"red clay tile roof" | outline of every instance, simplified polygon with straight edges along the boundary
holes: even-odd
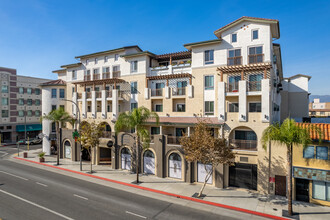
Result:
[[[298,126],[308,129],[312,129],[310,131],[310,137],[314,140],[318,140],[319,138],[319,131],[318,133],[314,127],[320,129],[320,133],[322,134],[322,137],[321,137],[323,141],[330,141],[330,124],[326,123],[298,123]]]
[[[162,116],[164,117],[159,117],[159,123],[164,124],[194,124],[198,123],[198,118],[196,117],[166,117]],[[220,123],[217,117],[204,117],[201,119],[205,119],[207,124],[218,125],[224,124],[221,122]],[[155,119],[151,119],[147,122],[155,122]]]
[[[45,86],[56,85],[66,85],[66,82],[65,81],[61,79],[56,79],[58,80],[49,81],[41,84],[41,86]]]

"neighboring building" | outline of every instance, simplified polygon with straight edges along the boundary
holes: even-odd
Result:
[[[295,146],[293,150],[293,195],[296,200],[330,206],[330,136],[330,124],[321,123],[319,124],[298,123],[303,127],[307,128],[313,126],[317,127],[322,135],[319,138],[318,132],[311,130],[311,138],[313,139],[313,143],[304,149],[300,146]],[[318,140],[321,139],[321,142]]]
[[[173,178],[188,182],[202,182],[205,174],[204,165],[197,163],[188,163],[185,159],[179,141],[183,134],[190,135],[199,115],[208,119],[209,126],[214,130],[214,136],[226,138],[233,147],[236,154],[235,165],[230,167],[219,166],[214,168],[214,172],[208,183],[220,187],[236,186],[264,192],[276,193],[268,181],[270,176],[286,175],[285,147],[272,149],[272,160],[282,164],[276,167],[269,161],[269,151],[263,149],[260,140],[263,132],[271,123],[283,121],[290,114],[296,118],[308,117],[308,76],[298,75],[285,79],[283,77],[280,45],[272,42],[280,37],[279,24],[278,20],[243,17],[215,31],[216,39],[187,44],[183,45],[188,51],[157,55],[147,51],[143,51],[136,45],[74,57],[81,62],[73,64],[61,66],[62,69],[54,71],[66,89],[66,98],[78,103],[83,123],[90,122],[104,123],[107,129],[93,157],[93,162],[97,164],[104,162],[110,163],[113,169],[134,169],[135,150],[132,143],[132,135],[126,133],[114,134],[114,124],[119,114],[140,106],[144,106],[158,113],[160,117],[159,126],[153,121],[148,122],[149,130],[152,135],[152,142],[149,149],[140,154],[142,171],[162,177]],[[71,129],[63,129],[61,152],[64,152],[62,157],[79,160],[79,147],[73,142]],[[64,102],[67,112],[77,115],[77,110],[70,102]],[[44,142],[44,150],[49,154],[49,143]],[[299,107],[288,104],[299,99]],[[109,145],[111,140],[114,146]],[[43,127],[45,131],[50,128]]]
[[[314,99],[312,103],[309,103],[309,116],[314,117],[330,117],[330,102],[320,102],[320,99]]]
[[[0,107],[1,111],[0,120],[0,130],[2,138],[1,142],[10,143],[14,143],[18,140],[25,138],[25,126],[27,133],[27,137],[34,138],[41,132],[42,128],[40,123],[41,109],[41,89],[39,84],[50,80],[44,79],[16,75],[16,69],[0,67],[0,82],[1,88],[0,92],[1,100]]]

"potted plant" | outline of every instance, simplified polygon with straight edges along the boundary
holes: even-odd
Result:
[[[44,159],[45,153],[46,152],[42,152],[38,154],[39,157],[39,161],[40,163],[45,162],[45,157]]]

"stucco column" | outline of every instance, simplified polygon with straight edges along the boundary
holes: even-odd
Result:
[[[117,119],[119,115],[118,112],[119,114],[118,107],[118,90],[116,89],[115,88],[112,92],[112,105],[113,119],[115,120]]]
[[[101,92],[102,98],[101,108],[102,112],[102,117],[104,120],[107,116],[106,106],[107,102],[106,97],[106,90],[102,90]]]
[[[164,127],[160,126],[160,135],[164,134],[163,133],[163,128]]]
[[[87,116],[87,103],[86,96],[86,92],[84,92],[86,91],[82,92],[82,112],[83,118],[86,118]]]
[[[96,118],[96,91],[95,90],[91,92],[92,96],[92,101],[91,106],[92,104],[91,108],[92,112],[92,117],[95,118]]]
[[[149,88],[145,88],[144,95],[146,100],[150,99],[149,98]]]
[[[43,136],[42,149],[44,153],[45,151],[46,155],[50,155],[51,151],[50,152],[51,142],[49,138],[51,131],[51,122],[48,120],[42,120],[42,132],[45,136],[44,138]],[[42,89],[42,111],[43,115],[48,115],[48,114],[51,110],[51,102],[50,104],[51,98],[51,90],[49,89]]]
[[[262,92],[262,122],[269,122],[270,120],[270,80],[268,79],[263,79],[261,80]]]
[[[192,85],[188,85],[187,87],[188,91],[188,96],[189,98],[193,98],[193,86]]]
[[[189,138],[190,136],[190,129],[191,131],[190,127],[187,127],[187,134]]]
[[[240,82],[239,80],[239,121],[243,121],[243,122],[247,121],[247,92],[246,90],[247,86],[247,82],[245,80],[241,80]]]
[[[78,104],[77,100],[77,96],[78,96],[77,92],[74,92],[72,97],[72,101]],[[72,111],[75,116],[77,116],[77,109],[76,105],[73,104],[72,106],[73,110],[74,111]]]
[[[218,85],[218,116],[219,121],[224,121],[226,120],[225,102],[225,82],[219,82]]]
[[[169,86],[165,86],[164,91],[165,89],[165,98],[168,99],[170,98],[170,87]]]

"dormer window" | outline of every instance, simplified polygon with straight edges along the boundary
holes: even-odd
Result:
[[[205,64],[213,64],[214,62],[214,50],[207,50],[204,52],[204,56]]]
[[[104,62],[108,62],[108,56],[105,56],[104,58]]]
[[[98,58],[95,58],[95,64],[99,63],[98,62]]]
[[[231,35],[231,41],[232,43],[237,42],[237,33],[235,33]]]
[[[252,30],[252,39],[254,40],[258,39],[259,34],[258,31],[259,30]]]
[[[76,70],[72,70],[72,80],[78,79],[77,78],[77,74]]]
[[[119,57],[119,54],[115,54],[115,61],[118,61]]]

